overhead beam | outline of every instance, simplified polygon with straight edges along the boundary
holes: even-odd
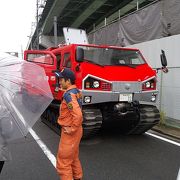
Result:
[[[122,0],[122,2],[118,4],[117,5],[116,7],[112,9],[108,12],[101,16],[101,18],[100,18],[96,21],[93,23],[96,25],[100,24],[105,18],[110,16],[112,14],[120,9],[128,4],[134,0]],[[88,32],[90,32],[93,28],[93,26],[92,26],[88,28],[87,31]]]
[[[135,0],[131,2],[125,6],[121,9],[121,15],[123,15],[128,12],[134,8],[138,9],[137,8],[137,0]],[[146,1],[147,0],[138,0],[139,5],[140,5]]]
[[[77,28],[92,14],[106,2],[108,0],[96,0],[94,1],[81,13],[71,25],[72,27]]]
[[[63,10],[70,1],[71,0],[55,0],[45,20],[42,26],[42,30],[41,28],[43,34],[48,34],[51,30],[53,26],[53,22],[54,16],[58,16],[57,17],[61,14]]]

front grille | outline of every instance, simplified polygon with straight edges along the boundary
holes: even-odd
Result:
[[[107,82],[102,82],[101,87],[103,91],[111,91],[111,84]]]
[[[112,90],[113,92],[128,93],[138,92],[142,91],[142,86],[141,82],[113,82],[112,85]]]

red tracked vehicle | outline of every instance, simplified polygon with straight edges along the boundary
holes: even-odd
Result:
[[[75,72],[76,78],[76,86],[82,91],[83,97],[83,114],[84,118],[83,123],[84,133],[84,137],[88,137],[98,131],[105,122],[112,124],[116,124],[117,120],[122,132],[128,134],[142,134],[159,122],[160,118],[160,113],[156,106],[151,104],[155,103],[158,96],[156,75],[157,71],[152,69],[147,63],[138,49],[125,48],[113,46],[86,44],[69,44],[54,48],[50,48],[45,50],[27,50],[24,55],[25,60],[36,63],[44,68],[54,97],[54,100],[48,109],[44,113],[43,118],[47,124],[51,124],[55,127],[58,127],[57,123],[58,111],[61,99],[63,93],[60,88],[58,81],[55,76],[55,71],[58,71],[66,67],[71,69]],[[161,59],[164,70],[167,64],[164,52],[162,52]]]

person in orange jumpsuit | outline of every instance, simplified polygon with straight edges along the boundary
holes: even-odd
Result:
[[[79,158],[79,146],[82,135],[83,130],[82,129],[82,121],[83,119],[81,105],[82,107],[81,94],[80,92],[77,88],[74,83],[75,83],[75,76],[74,72],[67,68],[65,68],[60,72],[56,72],[56,76],[59,77],[59,81],[61,85],[62,90],[65,90],[61,104],[60,111],[60,115],[58,118],[58,123],[60,124],[61,128],[61,136],[58,150],[57,157],[56,168],[61,180],[81,180],[83,175],[82,168]]]

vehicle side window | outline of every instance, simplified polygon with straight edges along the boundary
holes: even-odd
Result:
[[[51,55],[47,54],[42,54],[44,53],[40,54],[28,54],[27,57],[27,61],[30,61],[31,62],[44,64],[53,65],[53,57],[52,59]]]
[[[70,53],[65,53],[64,56],[63,63],[63,67],[71,68],[72,62],[71,64]]]
[[[139,58],[135,57],[132,57],[131,60],[132,64],[140,64],[140,62]]]
[[[60,69],[61,56],[61,54],[56,54],[57,64],[57,69]]]

